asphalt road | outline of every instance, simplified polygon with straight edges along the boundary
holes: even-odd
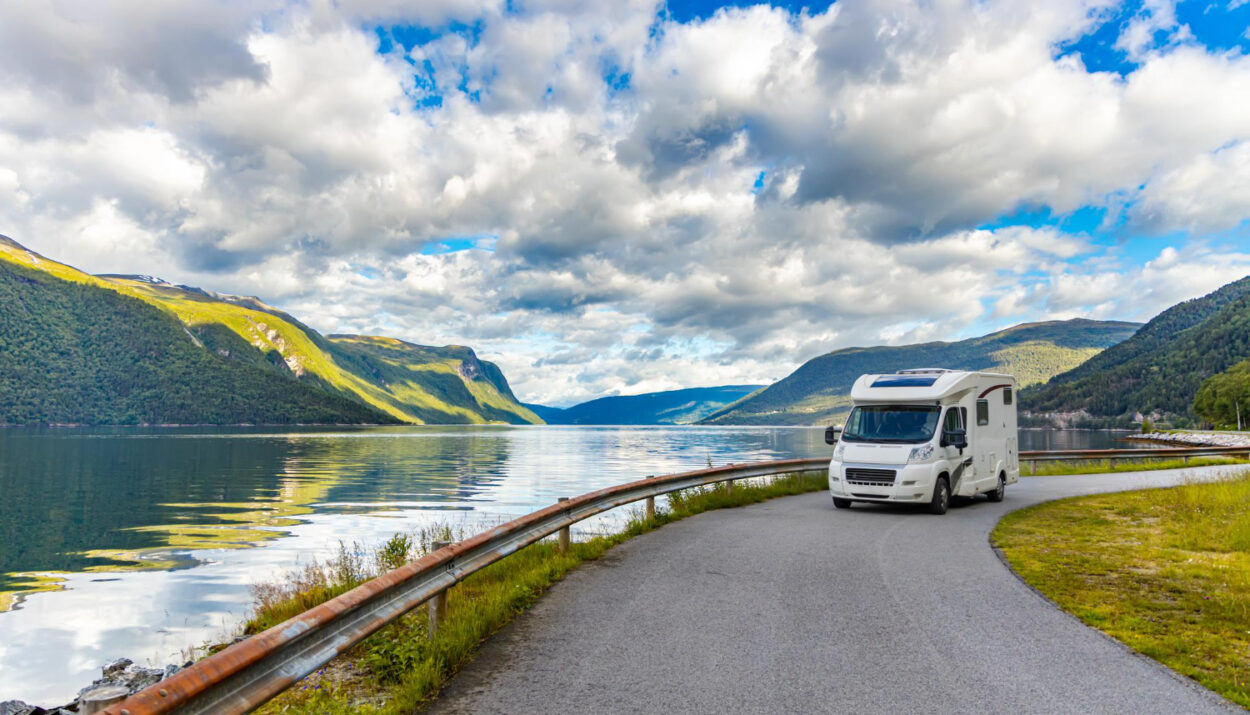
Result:
[[[1241,711],[1230,703],[1062,613],[1008,570],[989,546],[988,533],[1006,512],[1057,497],[1177,483],[1185,476],[1213,477],[1216,468],[1111,475],[1027,478],[1009,488],[1003,504],[979,500],[939,516],[900,509],[856,504],[851,511],[835,511],[824,492],[698,515],[627,542],[601,560],[579,568],[486,645],[478,657],[449,684],[431,710],[440,713],[806,713],[811,712],[1196,713]]]

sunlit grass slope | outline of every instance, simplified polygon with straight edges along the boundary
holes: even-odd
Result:
[[[1006,515],[991,536],[1018,574],[1065,610],[1120,641],[1239,704],[1250,708],[1250,471],[1231,470],[1226,480],[1168,488],[1074,498],[1041,504]]]
[[[382,392],[387,403],[411,416],[413,421],[445,423],[462,422],[472,423],[495,422],[540,424],[541,420],[517,401],[500,369],[492,363],[479,360],[471,348],[460,346],[435,347],[416,345],[392,338],[373,336],[343,335],[330,337],[331,352],[342,363],[369,377]]]
[[[454,346],[444,348],[417,346],[386,338],[350,337],[331,341],[284,312],[253,298],[223,295],[199,289],[125,276],[93,276],[30,252],[15,242],[0,237],[0,259],[67,281],[103,288],[140,300],[173,316],[185,329],[188,340],[222,362],[239,363],[294,379],[299,383],[353,400],[379,413],[379,421],[392,420],[415,423],[538,423],[542,421],[516,401],[497,366],[479,360],[469,348]]]

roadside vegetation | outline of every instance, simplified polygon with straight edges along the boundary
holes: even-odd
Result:
[[[1216,482],[1067,499],[1034,506],[1006,515],[991,536],[1016,572],[1060,607],[1116,639],[1243,706],[1250,707],[1250,471],[1230,472],[1227,478]]]
[[[636,508],[621,531],[572,543],[568,552],[561,555],[551,539],[534,544],[467,578],[448,591],[447,615],[433,639],[428,639],[428,616],[425,605],[417,608],[262,707],[263,713],[411,713],[432,700],[446,681],[470,661],[481,643],[534,603],[553,584],[582,562],[598,558],[615,545],[674,521],[709,510],[747,505],[778,497],[821,490],[827,486],[824,472],[781,476],[767,480],[696,488],[668,495],[666,507],[659,502],[653,519]],[[354,587],[375,576],[428,553],[435,541],[460,539],[467,536],[443,525],[396,535],[375,550],[342,543],[338,554],[325,563],[314,563],[279,580],[254,587],[255,613],[244,628],[247,634],[260,632]]]
[[[1102,473],[1135,472],[1168,469],[1176,469],[1226,465],[1231,466],[1250,464],[1246,459],[1232,457],[1196,457],[1187,459],[1116,459],[1114,466],[1109,459],[1041,462],[1034,465],[1022,465],[1021,472],[1022,476],[1057,476]]]

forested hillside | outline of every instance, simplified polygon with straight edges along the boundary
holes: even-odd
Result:
[[[920,367],[1003,371],[1015,375],[1023,386],[1033,384],[1081,364],[1104,349],[1133,335],[1140,324],[1123,322],[1074,319],[1020,325],[981,337],[955,342],[936,342],[912,345],[841,349],[810,360],[781,381],[714,414],[703,422],[710,424],[818,424],[836,419],[850,407],[849,389],[861,374],[893,372],[900,369]]]
[[[63,423],[107,424],[224,423],[374,423],[394,420],[355,401],[300,383],[291,375],[236,361],[222,359],[197,346],[177,319],[137,299],[86,283],[74,283],[5,261],[0,261],[0,408],[0,424]]]
[[[1035,413],[1088,413],[1092,418],[1126,420],[1136,413],[1165,415],[1182,424],[1195,420],[1193,404],[1202,383],[1250,356],[1250,277],[1225,285],[1209,295],[1175,305],[1147,323],[1136,335],[1074,369],[1053,378],[1047,384],[1021,394],[1021,407]]]
[[[1224,372],[1214,375],[1203,382],[1199,389],[1194,401],[1194,411],[1201,420],[1220,428],[1245,429],[1250,423],[1250,358],[1237,363]]]
[[[478,359],[471,349],[459,346],[439,347],[418,346],[387,338],[348,336],[336,341],[327,338],[289,315],[254,298],[231,296],[138,276],[93,276],[35,254],[9,239],[0,236],[0,265],[46,279],[39,284],[64,289],[89,287],[132,299],[162,315],[187,345],[210,359],[209,365],[225,364],[237,375],[261,375],[261,383],[292,387],[299,394],[319,395],[326,405],[351,404],[341,419],[326,412],[324,419],[269,418],[261,407],[207,409],[203,415],[182,413],[188,422],[333,422],[348,421],[434,423],[539,422],[538,418],[517,402],[498,367]],[[120,419],[113,411],[96,412],[94,406],[67,420],[64,413],[23,412],[22,420],[38,422],[68,421],[103,424]],[[200,377],[182,373],[189,365],[179,362],[159,366],[162,373],[185,384],[199,384]],[[85,306],[74,316],[65,313],[65,331],[97,320]],[[45,293],[27,295],[20,284],[12,287],[13,301],[20,297],[29,308],[38,308]],[[83,382],[71,387],[110,393],[110,384],[89,384],[95,373],[76,373]],[[262,386],[231,385],[242,397],[227,404],[243,406]],[[40,362],[30,363],[29,347],[10,340],[11,349],[21,349],[32,370],[44,367]],[[47,363],[55,362],[56,352],[39,353]],[[177,354],[189,354],[184,347]]]
[[[694,423],[742,397],[762,388],[760,385],[731,385],[703,388],[693,388],[625,396],[613,396],[595,399],[566,409],[542,408],[540,414],[549,424],[603,424],[636,425],[685,424]]]

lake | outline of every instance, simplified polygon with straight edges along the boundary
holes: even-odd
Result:
[[[442,522],[468,534],[584,492],[643,477],[740,462],[827,455],[822,429],[747,427],[546,427],[188,428],[0,429],[0,701],[16,698],[48,706],[62,703],[98,675],[101,664],[122,656],[150,666],[185,660],[191,648],[227,636],[246,614],[252,585],[333,553],[342,541],[376,545],[394,533]],[[1021,449],[1113,448],[1115,433],[1021,430]],[[621,509],[581,526],[583,532],[612,528],[624,518]]]

